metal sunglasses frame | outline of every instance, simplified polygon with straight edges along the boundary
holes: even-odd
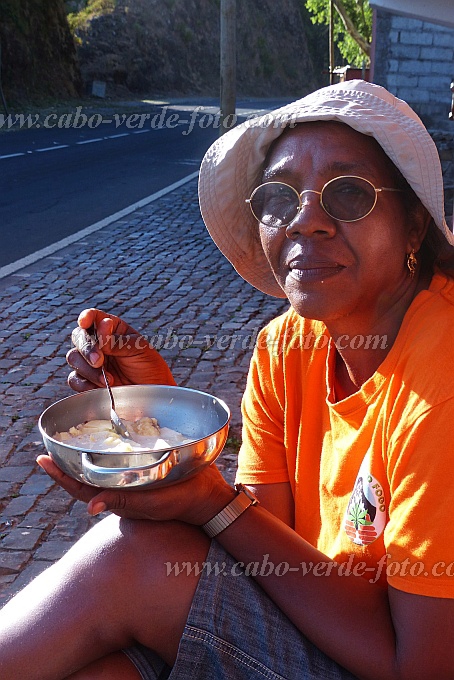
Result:
[[[384,191],[397,192],[403,192],[403,189],[383,187],[376,188],[372,182],[360,176],[352,175],[343,175],[334,178],[325,183],[321,191],[306,189],[300,193],[293,187],[285,182],[273,181],[263,183],[254,189],[249,199],[245,199],[245,202],[249,204],[252,213],[255,219],[261,223],[262,221],[254,212],[252,206],[252,200],[255,194],[261,187],[273,184],[285,186],[289,188],[294,192],[298,199],[298,206],[296,215],[288,222],[282,224],[277,227],[274,225],[264,225],[276,228],[285,228],[298,216],[302,208],[302,196],[306,193],[314,193],[320,196],[320,205],[325,212],[332,218],[338,221],[349,223],[355,222],[365,218],[372,212],[376,205],[379,193]],[[323,202],[323,194],[326,188],[332,183],[342,179],[358,179],[367,183],[375,191],[375,199],[370,210],[363,215],[357,218],[348,220],[337,217],[328,211]]]

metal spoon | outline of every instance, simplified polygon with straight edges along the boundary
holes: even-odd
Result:
[[[113,394],[111,389],[103,366],[101,366],[101,370],[104,378],[109,395],[111,403],[110,418],[112,426],[115,432],[125,439],[129,440],[133,439],[129,433],[126,425],[118,415],[115,409],[115,404]]]
[[[123,438],[127,440],[134,440],[129,433],[126,425],[118,415],[115,409],[115,404],[113,395],[103,364],[101,368],[102,373],[109,395],[111,403],[110,416],[111,423],[113,428],[115,432]],[[98,343],[98,339],[96,330],[93,326],[92,331],[92,335]]]

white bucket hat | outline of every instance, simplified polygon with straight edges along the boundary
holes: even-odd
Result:
[[[444,197],[442,173],[438,152],[434,142],[420,119],[407,103],[397,98],[382,87],[359,80],[353,80],[320,89],[295,102],[263,116],[247,121],[221,136],[209,149],[202,162],[199,178],[199,197],[202,216],[209,232],[215,243],[243,278],[260,290],[276,297],[286,297],[276,281],[261,246],[257,223],[245,201],[260,181],[264,161],[271,143],[280,136],[286,127],[301,122],[332,120],[344,122],[361,133],[374,137],[405,178],[427,209],[450,244],[454,245],[454,236],[447,226],[444,214]]]

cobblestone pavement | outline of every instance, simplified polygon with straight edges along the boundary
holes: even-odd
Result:
[[[241,279],[213,244],[203,225],[198,208],[196,179],[173,192],[46,259],[0,281],[0,371],[2,408],[0,412],[0,605],[64,553],[96,520],[89,518],[84,504],[75,501],[49,479],[35,463],[36,456],[44,451],[37,425],[39,414],[53,402],[68,395],[65,355],[70,346],[70,334],[79,313],[84,307],[95,306],[123,317],[160,347],[178,384],[210,392],[225,400],[233,411],[228,444],[217,461],[228,481],[233,481],[236,455],[240,436],[240,401],[256,333],[270,319],[283,311],[288,303],[261,294]]]

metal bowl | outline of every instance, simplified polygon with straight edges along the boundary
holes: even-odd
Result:
[[[110,402],[107,390],[97,389],[64,398],[46,409],[39,419],[39,426],[46,449],[57,465],[68,475],[87,484],[106,488],[169,485],[193,474],[203,467],[212,463],[220,453],[227,439],[230,411],[226,404],[212,395],[191,389],[171,386],[153,385],[133,385],[113,388],[116,409],[121,418],[132,421],[144,416],[156,418],[160,427],[168,427],[181,433],[192,441],[179,447],[141,452],[110,452],[85,449],[57,441],[53,436],[58,432],[66,431],[80,423],[95,419],[110,419]]]

